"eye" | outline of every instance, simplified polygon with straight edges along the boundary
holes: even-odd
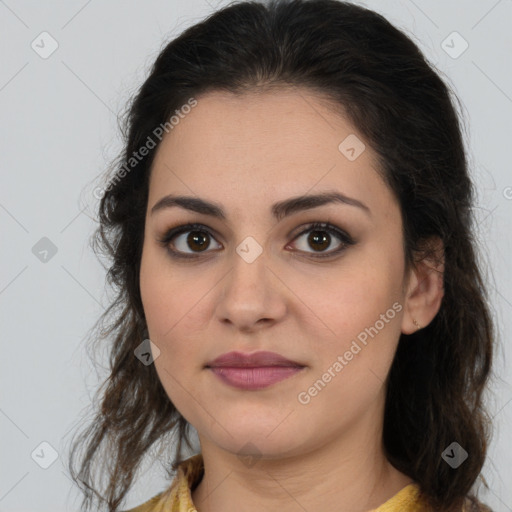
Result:
[[[193,258],[200,254],[193,254],[198,253],[205,252],[207,248],[211,245],[210,240],[214,238],[212,234],[207,228],[200,224],[188,224],[169,230],[159,242],[167,248],[172,257]],[[191,252],[186,252],[187,247],[194,250]],[[171,245],[178,250],[170,248]]]
[[[306,246],[312,247],[315,249],[311,255],[315,258],[322,258],[331,257],[340,253],[349,246],[355,244],[354,240],[346,233],[338,228],[328,223],[319,223],[317,222],[310,225],[295,238],[294,241],[299,239],[305,235],[309,234],[303,245],[303,247],[300,251],[308,253]],[[333,240],[333,236],[340,241],[338,247],[330,251],[325,251],[331,244]]]
[[[215,240],[215,238],[209,229],[201,224],[193,223],[173,228],[166,232],[164,236],[157,241],[166,248],[171,256],[177,258],[197,258],[211,246],[211,240]],[[298,252],[304,252],[315,258],[322,258],[331,257],[340,253],[355,242],[347,233],[329,223],[321,223],[317,222],[310,225],[298,235],[294,238],[294,242],[309,233],[306,243],[313,247],[314,251],[310,252],[300,248]],[[327,252],[324,250],[331,245],[334,236],[340,241],[338,247],[333,250]],[[189,253],[187,249],[193,249]],[[218,248],[222,248],[220,243]]]

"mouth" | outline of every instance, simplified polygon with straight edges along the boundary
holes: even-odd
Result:
[[[224,366],[208,367],[223,383],[236,388],[248,390],[257,390],[266,388],[276,383],[286,379],[302,371],[306,367],[290,366],[274,366],[264,367],[230,367]]]
[[[279,354],[272,352],[262,351],[250,354],[235,351],[224,354],[206,364],[204,368],[208,369],[224,383],[233,387],[248,390],[254,390],[263,389],[292,376],[304,370],[305,366],[295,361],[290,360]]]
[[[303,367],[305,366],[297,362],[286,358],[278,353],[266,351],[260,351],[252,353],[246,353],[237,351],[233,351],[224,354],[207,363],[206,367],[240,367],[245,368],[268,367],[278,366],[281,367]]]

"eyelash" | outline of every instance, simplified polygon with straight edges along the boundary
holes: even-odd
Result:
[[[329,258],[337,255],[342,252],[348,247],[356,243],[348,234],[328,222],[324,223],[320,222],[315,222],[307,226],[308,227],[293,238],[294,241],[303,235],[312,231],[323,231],[335,236],[342,242],[341,248],[325,253],[305,253],[316,259]],[[173,238],[184,233],[195,231],[206,234],[214,239],[215,238],[211,231],[204,225],[197,223],[189,223],[184,225],[169,229],[163,236],[157,240],[169,253],[171,257],[181,259],[196,259],[201,257],[202,253],[192,254],[187,254],[170,248],[169,245]]]

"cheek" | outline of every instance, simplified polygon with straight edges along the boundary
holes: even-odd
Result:
[[[194,386],[194,375],[202,369],[203,360],[199,352],[201,347],[201,338],[195,334],[198,330],[198,322],[193,319],[205,304],[201,299],[207,292],[207,284],[203,278],[201,283],[189,276],[188,272],[172,270],[170,263],[155,249],[149,248],[144,250],[141,262],[140,281],[141,299],[151,341],[159,348],[160,352],[154,363],[161,382],[171,400],[178,409],[186,408],[186,402],[190,397],[186,390],[193,394]]]
[[[200,403],[190,398],[199,395],[197,376],[201,372],[203,363],[200,340],[194,336],[191,330],[193,324],[189,318],[191,314],[190,310],[197,301],[194,296],[188,300],[185,293],[180,293],[178,298],[175,293],[166,292],[167,287],[162,286],[162,281],[157,279],[153,282],[149,281],[146,291],[152,291],[146,297],[144,305],[150,340],[157,345],[160,351],[159,356],[153,361],[160,381],[169,399],[187,421],[195,420],[194,412]],[[175,290],[174,286],[168,288]]]
[[[325,320],[337,334],[336,340],[316,338],[311,347],[316,359],[313,370],[304,382],[296,398],[298,402],[310,416],[320,417],[335,430],[341,425],[365,414],[376,399],[384,393],[386,379],[392,363],[400,333],[400,304],[395,302],[395,309],[386,296],[382,296],[380,301],[363,301],[347,305],[344,311],[331,307],[331,316],[324,316]]]
[[[165,292],[165,288],[161,286],[161,280],[154,282],[153,292],[147,296],[144,305],[150,340],[157,345],[160,351],[159,357],[155,359],[155,365],[161,381],[164,385],[168,395],[178,408],[181,401],[180,397],[184,389],[192,390],[194,386],[193,376],[201,370],[203,362],[201,350],[204,346],[198,336],[194,335],[193,311],[198,308],[196,296],[188,296],[183,291],[177,298],[176,293]],[[148,286],[147,291],[152,288]]]
[[[303,319],[302,329],[308,332],[316,363],[312,383],[317,379],[329,382],[328,388],[339,390],[345,396],[346,391],[369,386],[373,383],[378,387],[382,385],[393,359],[401,330],[402,303],[401,284],[402,267],[394,258],[381,250],[379,257],[372,257],[373,251],[362,253],[336,271],[313,280],[309,277],[301,277],[295,289],[308,307],[303,307],[303,313],[297,312]],[[349,391],[347,398],[358,395]]]
[[[140,280],[141,299],[149,331],[155,340],[165,343],[174,336],[178,330],[187,328],[187,321],[190,325],[190,320],[209,288],[207,274],[202,279],[198,279],[193,270],[180,268],[172,264],[164,251],[157,248],[149,247],[144,249],[141,261]]]
[[[288,278],[293,284],[293,291],[299,300],[294,302],[300,310],[295,311],[296,318],[311,327],[314,322],[321,330],[320,338],[334,340],[355,336],[366,327],[372,325],[397,301],[401,301],[401,267],[383,255],[378,261],[358,252],[351,260],[345,260],[338,268],[334,267],[328,271],[320,269],[313,273],[296,273]]]

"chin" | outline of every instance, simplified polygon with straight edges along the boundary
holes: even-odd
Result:
[[[275,429],[270,436],[266,435],[267,429],[262,429],[256,422],[247,428],[237,427],[233,423],[229,425],[232,436],[223,431],[222,438],[210,437],[211,442],[213,442],[223,449],[241,457],[246,456],[251,456],[256,458],[277,459],[288,456],[292,456],[302,452],[305,440],[301,439],[297,439],[288,431],[284,430],[278,433]],[[267,430],[271,433],[271,428]]]

